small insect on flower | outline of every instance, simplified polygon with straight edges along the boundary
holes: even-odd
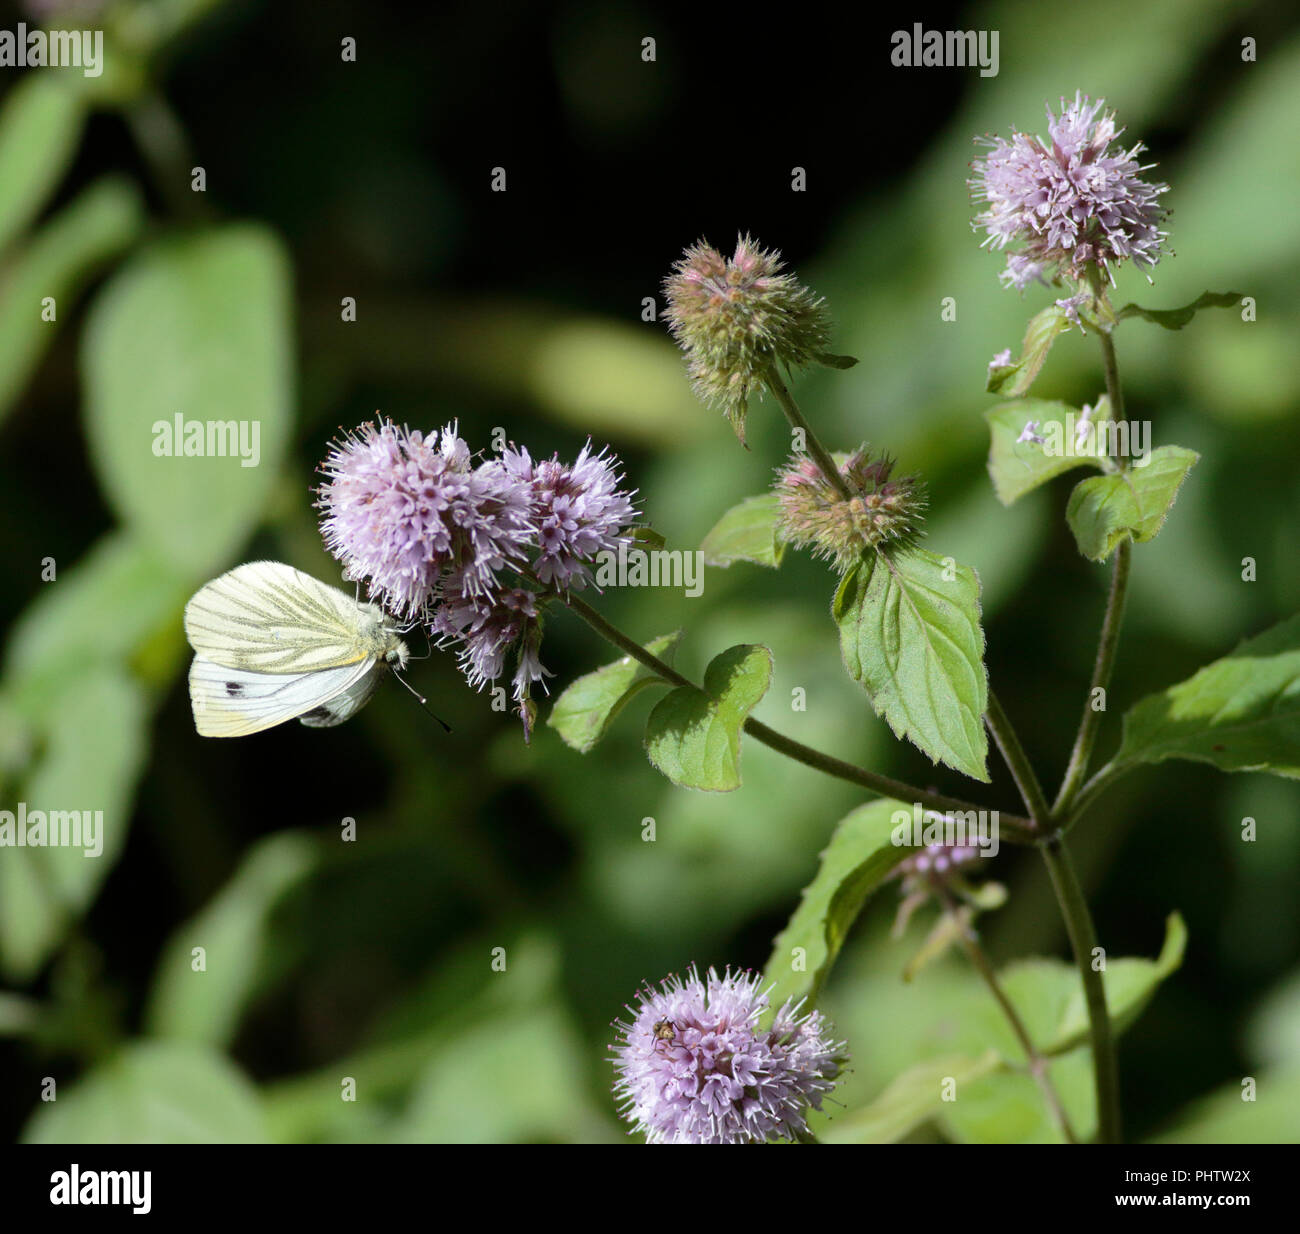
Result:
[[[652,1034],[654,1041],[654,1048],[658,1048],[659,1044],[665,1042],[670,1044],[674,1041],[677,1031],[675,1024],[670,1020],[664,1019],[656,1022],[652,1027]]]

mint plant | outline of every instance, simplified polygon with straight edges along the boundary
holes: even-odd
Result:
[[[771,488],[726,512],[702,542],[710,565],[744,562],[779,569],[786,548],[807,548],[830,563],[837,577],[830,604],[844,667],[894,733],[953,771],[986,783],[989,734],[1022,797],[1019,811],[994,811],[999,839],[1039,850],[1069,935],[1077,977],[1030,965],[999,975],[979,945],[974,918],[1004,898],[998,884],[973,881],[970,836],[982,812],[960,796],[907,785],[807,748],[749,716],[770,682],[773,651],[743,644],[717,653],[700,684],[686,679],[667,660],[677,635],[645,645],[613,627],[577,595],[567,605],[626,656],[571,685],[557,700],[551,722],[570,745],[587,752],[631,694],[654,685],[671,687],[647,718],[646,747],[653,765],[680,787],[723,792],[739,786],[741,734],[881,797],[843,820],[766,968],[772,1000],[815,1001],[865,900],[896,873],[904,880],[903,918],[932,898],[942,913],[913,970],[948,946],[960,945],[996,1001],[1013,1039],[944,1072],[901,1076],[872,1107],[847,1113],[837,1138],[874,1138],[891,1117],[903,1131],[937,1107],[939,1076],[971,1078],[1022,1067],[1031,1074],[1063,1140],[1080,1139],[1052,1083],[1050,1063],[1087,1042],[1094,1079],[1097,1138],[1112,1143],[1123,1137],[1115,1038],[1182,958],[1186,930],[1171,912],[1165,946],[1157,960],[1107,960],[1076,872],[1069,835],[1102,793],[1140,764],[1187,757],[1222,768],[1295,775],[1295,697],[1300,661],[1300,617],[1287,622],[1126,713],[1119,752],[1099,770],[1094,764],[1121,633],[1134,549],[1157,536],[1198,456],[1174,444],[1142,447],[1142,426],[1128,423],[1114,336],[1131,318],[1179,331],[1202,309],[1237,305],[1239,292],[1208,293],[1178,310],[1111,304],[1114,271],[1129,260],[1149,275],[1165,253],[1163,186],[1144,179],[1140,145],[1116,148],[1120,131],[1103,105],[1078,95],[1048,117],[1048,137],[988,138],[972,182],[986,245],[1009,251],[1002,283],[1026,293],[1039,284],[1064,293],[1030,319],[1019,357],[1003,351],[989,365],[985,389],[1007,399],[989,412],[991,481],[1006,506],[1069,470],[1095,471],[1075,485],[1063,513],[1083,556],[1111,569],[1093,674],[1061,784],[1049,797],[985,671],[978,576],[922,539],[920,481],[892,479],[892,463],[861,445],[839,456],[822,443],[787,385],[794,371],[812,362],[843,369],[854,361],[831,354],[825,305],[783,269],[779,256],[742,237],[729,260],[702,241],[688,250],[666,282],[669,321],[699,396],[725,413],[742,444],[755,400],[769,394],[790,424],[792,456]],[[1094,405],[1077,408],[1029,396],[1056,339],[1073,328],[1097,340],[1105,389]],[[635,1062],[663,1084],[684,1066],[704,1086],[731,1067],[730,1059],[704,1056],[666,1011]],[[760,1079],[732,1094],[740,1104],[764,1090]],[[1055,1024],[1043,1018],[1054,996],[1067,1007]],[[653,1125],[644,1107],[635,1106],[637,1125]],[[676,1124],[683,1139],[708,1138]],[[735,1139],[765,1138],[741,1127]]]
[[[1181,310],[1111,304],[1115,270],[1128,261],[1149,275],[1165,254],[1165,185],[1151,182],[1103,104],[1079,96],[1048,116],[1048,137],[986,138],[971,181],[985,246],[1008,251],[1000,281],[1024,294],[1041,285],[1064,293],[1030,319],[1019,357],[994,355],[984,385],[1005,400],[988,413],[990,480],[1006,506],[1064,473],[1086,468],[1063,512],[1082,556],[1111,570],[1092,678],[1059,788],[1049,797],[987,675],[978,574],[924,538],[925,486],[865,442],[839,454],[823,443],[789,388],[795,372],[813,363],[844,370],[855,361],[832,353],[828,307],[747,235],[728,258],[702,240],[688,249],[666,280],[667,316],[698,397],[724,414],[744,447],[747,418],[768,395],[790,425],[791,451],[769,488],[725,512],[702,542],[707,562],[780,568],[787,550],[808,550],[831,568],[828,596],[844,668],[894,734],[952,772],[987,784],[990,735],[1022,801],[990,812],[960,796],[901,782],[806,746],[752,717],[771,684],[775,651],[757,643],[718,649],[697,683],[671,664],[681,631],[643,641],[613,626],[586,598],[597,557],[651,542],[611,457],[585,448],[576,463],[540,462],[515,445],[477,463],[453,426],[428,438],[390,425],[365,426],[331,453],[321,494],[325,542],[372,594],[458,647],[469,682],[482,689],[515,663],[514,696],[527,737],[537,710],[530,689],[549,675],[538,658],[546,610],[567,607],[624,655],[567,687],[548,721],[573,748],[589,753],[633,694],[666,687],[648,715],[644,743],[650,762],[678,787],[719,793],[739,788],[744,737],[879,797],[843,821],[768,964],[765,977],[673,980],[641,1003],[615,1052],[627,1114],[649,1139],[703,1142],[809,1138],[804,1106],[818,1105],[845,1061],[811,1010],[868,896],[896,875],[902,882],[901,922],[932,900],[941,914],[908,974],[956,945],[987,986],[1006,1025],[986,1052],[952,1065],[944,1080],[1026,1070],[1062,1140],[1091,1138],[1070,1116],[1053,1080],[1052,1062],[1087,1043],[1093,1073],[1097,1138],[1113,1143],[1123,1136],[1115,1037],[1181,959],[1186,934],[1175,912],[1157,961],[1107,959],[1071,855],[1069,834],[1104,790],[1137,765],[1177,757],[1293,775],[1299,617],[1128,712],[1117,756],[1095,768],[1136,546],[1155,539],[1199,456],[1174,444],[1151,445],[1149,427],[1127,419],[1114,336],[1128,319],[1181,330],[1201,308],[1237,304],[1239,293],[1207,293]],[[1070,939],[1077,976],[1032,964],[999,974],[982,949],[974,921],[1006,896],[974,871],[1004,841],[1039,851]],[[1075,328],[1098,342],[1105,391],[1081,409],[1030,396],[1056,339]],[[849,1112],[849,1136],[898,1116],[899,1091],[919,1118],[937,1086],[925,1067],[883,1094],[884,1109]],[[783,1008],[772,1027],[759,1022],[777,1004]]]

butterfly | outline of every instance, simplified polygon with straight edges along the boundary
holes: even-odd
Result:
[[[196,731],[208,737],[234,737],[252,734],[296,718],[309,727],[329,727],[347,720],[369,700],[387,670],[401,671],[409,660],[409,651],[386,613],[281,562],[259,561],[238,566],[204,585],[187,603],[184,615],[185,635],[196,654],[188,678]]]

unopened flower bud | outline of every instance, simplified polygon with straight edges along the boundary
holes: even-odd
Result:
[[[817,556],[833,561],[841,572],[850,568],[866,551],[898,546],[916,539],[925,503],[924,487],[913,477],[890,479],[894,462],[886,456],[873,459],[866,445],[853,452],[839,467],[851,495],[847,499],[833,487],[812,459],[796,455],[778,475],[776,489],[779,499],[778,534],[790,545],[811,548]]]
[[[663,285],[669,305],[665,314],[674,336],[688,356],[688,369],[698,398],[724,411],[743,445],[749,397],[778,363],[794,368],[815,361],[846,368],[853,361],[825,354],[831,325],[823,301],[783,270],[779,252],[764,250],[743,236],[729,261],[703,240],[688,250]]]

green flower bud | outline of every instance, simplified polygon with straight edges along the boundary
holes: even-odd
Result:
[[[809,457],[795,456],[779,474],[776,486],[780,508],[776,529],[783,540],[798,548],[811,548],[816,556],[833,561],[841,573],[851,567],[867,550],[878,551],[912,542],[917,538],[925,504],[924,486],[915,478],[890,479],[894,462],[886,456],[874,460],[865,444],[840,463],[840,472],[852,495],[847,499],[838,492]]]
[[[740,238],[730,261],[702,240],[686,252],[664,284],[668,305],[665,315],[674,336],[688,356],[688,370],[698,398],[724,411],[743,445],[749,396],[756,388],[761,392],[766,374],[779,362],[791,369],[814,361],[845,368],[853,361],[825,354],[831,324],[823,302],[789,274],[781,273],[783,266],[779,252],[762,250],[747,237]]]

